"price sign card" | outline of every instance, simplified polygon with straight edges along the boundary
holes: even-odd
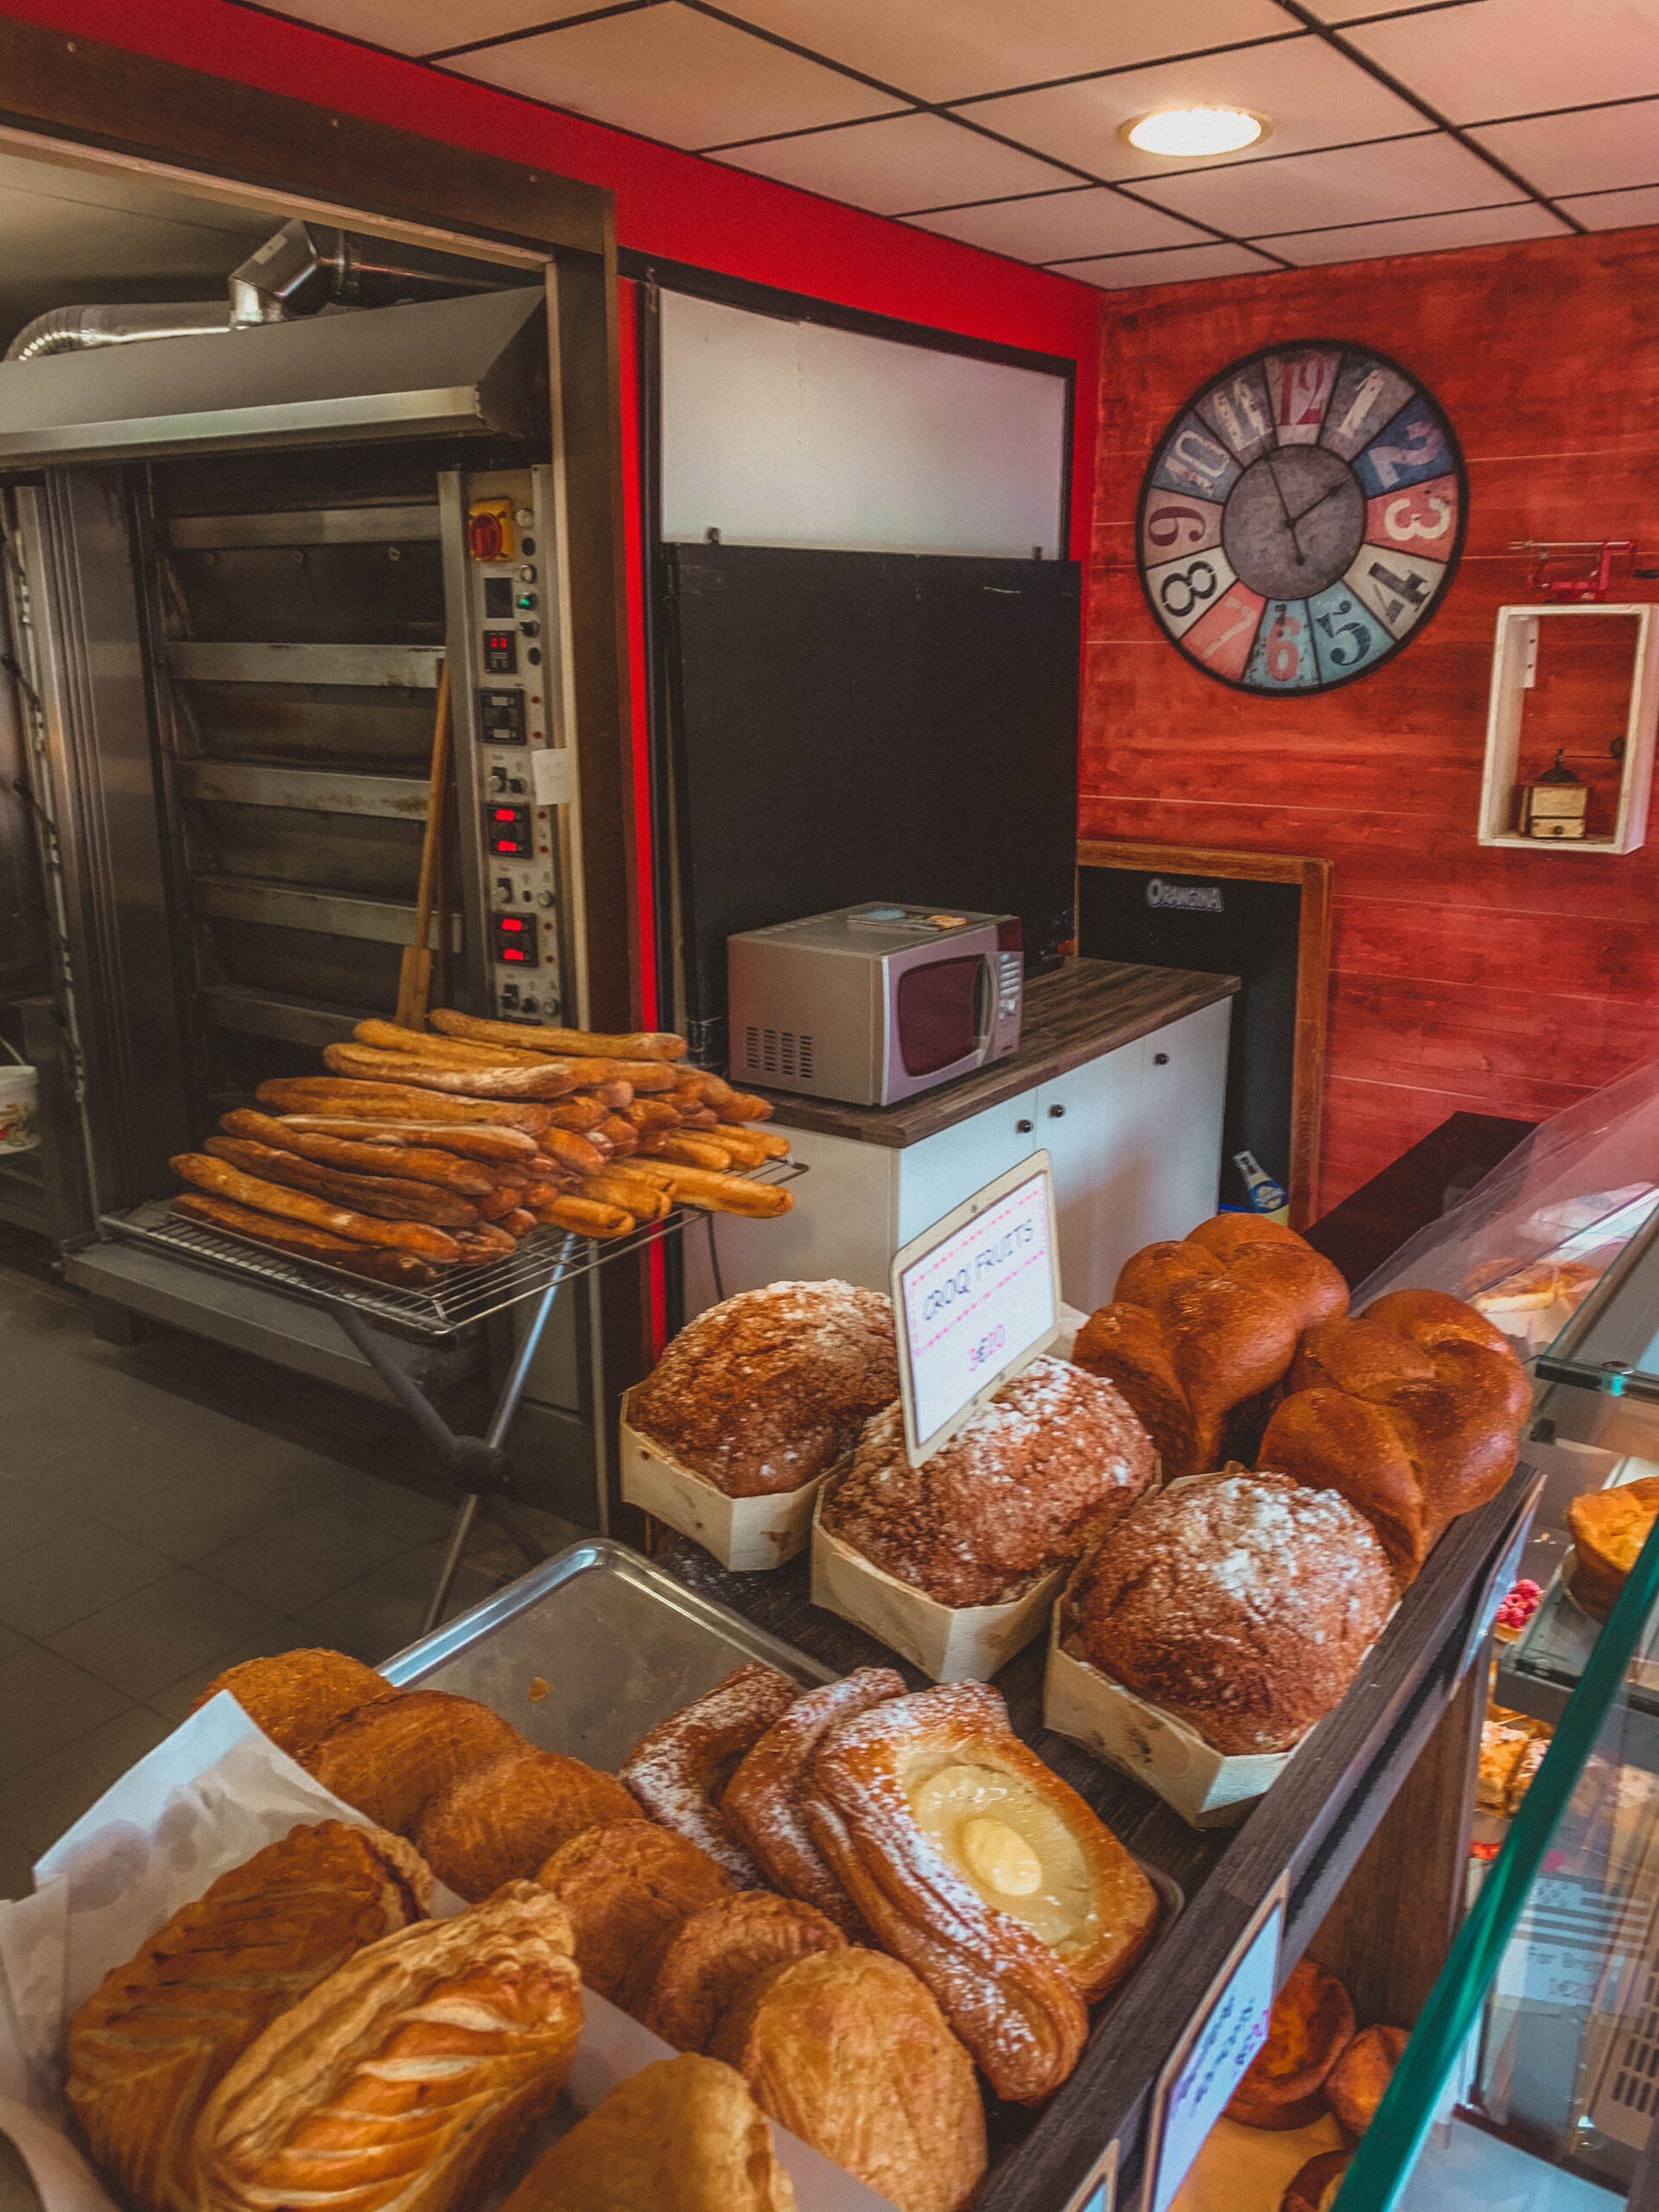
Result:
[[[1166,2212],[1209,2133],[1267,2036],[1277,1974],[1288,1876],[1282,1876],[1257,1910],[1199,2006],[1155,2085],[1149,2117],[1146,2162],[1145,2212]]]
[[[990,1184],[899,1250],[893,1262],[891,1282],[899,1353],[901,1395],[907,1457],[918,1466],[959,1433],[1001,1385],[1052,1343],[1058,1333],[1060,1291],[1050,1155],[1041,1150]]]

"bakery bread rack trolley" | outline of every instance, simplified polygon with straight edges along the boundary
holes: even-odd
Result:
[[[419,1289],[372,1282],[320,1260],[293,1256],[175,1212],[164,1198],[99,1217],[99,1235],[160,1249],[198,1267],[277,1290],[328,1314],[416,1427],[461,1497],[442,1565],[425,1612],[422,1632],[428,1635],[440,1622],[474,1522],[481,1510],[534,1565],[551,1555],[512,1500],[512,1467],[505,1446],[546,1325],[561,1292],[596,1268],[682,1232],[697,1216],[683,1206],[625,1236],[602,1242],[548,1224],[528,1234],[512,1255]],[[429,1344],[443,1341],[526,1302],[531,1309],[481,1435],[455,1432],[395,1355],[389,1336]],[[774,1184],[792,1181],[808,1171],[803,1162],[779,1159],[745,1178]]]

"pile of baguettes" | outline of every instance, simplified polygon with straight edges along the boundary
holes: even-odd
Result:
[[[230,1111],[201,1151],[175,1156],[172,1167],[193,1188],[173,1200],[180,1215],[285,1251],[398,1287],[423,1287],[445,1267],[480,1267],[512,1254],[518,1238],[543,1223],[601,1240],[625,1236],[683,1205],[766,1218],[791,1210],[789,1192],[747,1174],[788,1154],[787,1139],[760,1128],[772,1108],[707,1071],[683,1065],[686,1040],[669,1033],[613,1036],[493,1021],[438,1009],[432,1034],[372,1020],[357,1025],[354,1042],[325,1048],[326,1076],[275,1078],[256,1094],[263,1109]]]

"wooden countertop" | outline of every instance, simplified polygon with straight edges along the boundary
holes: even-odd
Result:
[[[772,1103],[776,1124],[892,1147],[911,1145],[1241,990],[1239,978],[1094,959],[1075,959],[1027,985],[1020,1043],[1010,1057],[904,1103],[886,1108],[853,1105],[776,1090],[760,1092]]]

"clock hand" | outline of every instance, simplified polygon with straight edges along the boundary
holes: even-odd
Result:
[[[1274,465],[1271,453],[1263,456],[1269,476],[1273,483],[1292,542],[1294,558],[1297,565],[1303,565],[1305,557],[1295,533],[1294,520],[1292,517]]]
[[[1327,491],[1294,516],[1287,515],[1287,519],[1294,531],[1299,523],[1344,488],[1345,480],[1330,486]]]

